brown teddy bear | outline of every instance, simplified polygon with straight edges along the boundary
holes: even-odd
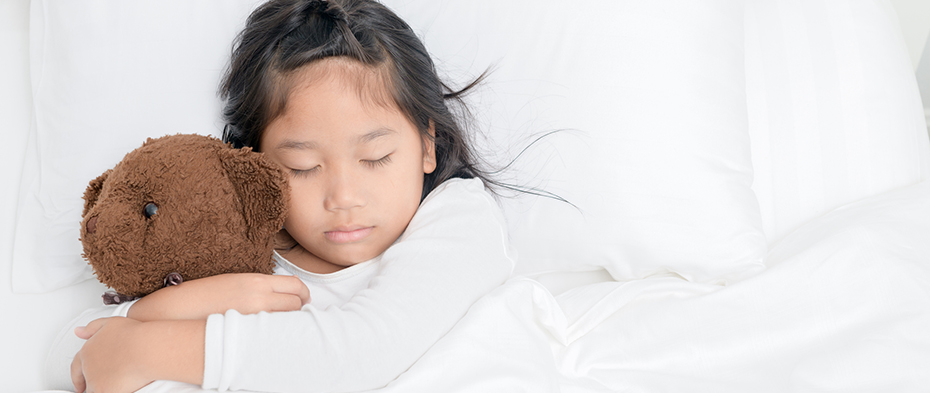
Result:
[[[198,135],[172,135],[146,141],[141,147],[127,154],[120,163],[91,182],[85,192],[81,231],[84,254],[99,280],[117,292],[103,295],[106,304],[118,303],[146,295],[165,286],[218,274],[252,272],[271,274],[273,269],[272,249],[274,236],[283,227],[288,195],[287,175],[275,164],[249,148],[235,149],[215,138]]]

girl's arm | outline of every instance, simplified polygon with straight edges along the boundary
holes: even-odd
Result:
[[[372,281],[368,289],[363,290],[342,307],[331,307],[321,310],[308,305],[300,311],[243,315],[235,311],[210,316],[203,331],[195,332],[189,325],[181,326],[182,321],[164,321],[152,326],[153,335],[185,344],[161,359],[157,348],[133,348],[121,362],[141,366],[151,360],[175,363],[174,356],[182,354],[201,360],[203,388],[270,391],[353,391],[383,387],[407,369],[462,318],[473,303],[507,279],[513,268],[513,261],[508,251],[504,221],[499,209],[479,180],[452,180],[441,186],[424,201],[405,233],[382,257],[382,271]],[[145,375],[141,380],[156,378],[191,381],[186,374]],[[83,369],[92,370],[88,365],[100,361],[100,370],[106,370],[109,359],[88,357],[82,363]],[[89,340],[87,346],[104,344],[121,336],[114,334],[94,344]],[[86,375],[90,384],[96,375]],[[118,325],[114,331],[131,327]]]
[[[128,310],[126,316],[141,321],[189,319],[205,319],[208,315],[234,309],[244,314],[250,314],[262,311],[291,311],[298,310],[311,299],[309,290],[299,278],[292,276],[276,276],[261,274],[238,273],[218,275],[185,282],[179,285],[163,288],[138,300]]]

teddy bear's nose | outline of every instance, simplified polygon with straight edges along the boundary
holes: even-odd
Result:
[[[94,216],[87,222],[86,227],[88,233],[92,234],[96,231],[97,216]]]

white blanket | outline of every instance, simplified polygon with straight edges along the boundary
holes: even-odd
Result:
[[[798,230],[774,247],[767,257],[769,268],[764,273],[727,287],[691,283],[678,278],[660,277],[628,282],[605,282],[583,286],[553,297],[541,283],[525,277],[514,278],[475,304],[463,320],[402,376],[378,392],[667,392],[785,392],[789,391],[898,392],[925,391],[930,384],[930,266],[930,184],[920,184],[849,205],[824,216]],[[159,381],[141,390],[145,392],[199,392],[196,386]]]

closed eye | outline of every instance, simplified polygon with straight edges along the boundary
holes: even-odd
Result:
[[[382,167],[386,165],[391,162],[391,154],[389,154],[377,160],[362,160],[361,162],[368,166],[372,168]]]
[[[291,172],[293,176],[298,178],[305,177],[306,177],[316,172],[319,168],[319,166],[317,166],[312,168],[304,170],[294,169],[290,169]]]

